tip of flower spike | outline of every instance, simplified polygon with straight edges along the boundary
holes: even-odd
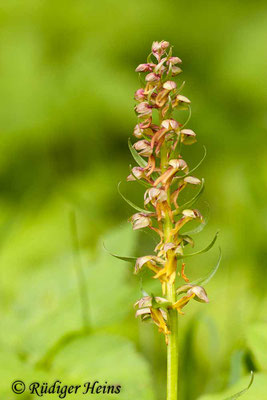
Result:
[[[154,41],[152,44],[152,52],[159,52],[161,50],[166,50],[170,45],[171,44],[167,41],[161,40],[163,41],[157,42],[159,41]]]

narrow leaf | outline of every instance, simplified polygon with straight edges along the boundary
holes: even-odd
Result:
[[[116,254],[111,253],[106,247],[104,243],[103,242],[103,246],[106,251],[112,256],[123,261],[130,262],[131,262],[131,263],[136,261],[137,257],[130,257],[120,256]]]
[[[201,195],[204,190],[204,184],[205,182],[203,178],[202,181],[200,189],[196,195],[191,199],[179,207],[179,212],[184,209],[188,208],[192,208],[190,207],[195,204],[195,203]]]
[[[118,192],[123,199],[133,208],[138,211],[144,213],[149,213],[148,211],[142,208],[141,208],[133,203],[133,202],[129,200],[122,194],[120,190],[120,186],[121,182],[119,182],[118,185],[117,190],[118,188]]]
[[[134,159],[139,166],[143,168],[147,165],[147,163],[138,153],[134,148],[131,143],[130,137],[128,140],[128,145],[131,153]]]
[[[234,400],[238,398],[248,391],[252,384],[253,384],[254,378],[254,373],[255,372],[251,371],[251,377],[249,385],[243,390],[239,392],[232,396],[228,397],[225,399],[223,400]]]
[[[197,165],[193,168],[186,174],[182,176],[179,176],[180,180],[182,178],[184,178],[192,174],[192,172],[194,172],[202,163],[206,157],[207,153],[206,147],[204,146],[203,145],[204,150],[204,154],[202,158]]]
[[[147,59],[147,63],[151,63],[152,61],[151,62],[151,57],[153,53],[152,52],[148,55]]]
[[[219,257],[217,262],[213,268],[208,272],[208,274],[203,277],[196,280],[192,282],[189,283],[192,285],[198,285],[205,286],[213,277],[216,273],[219,267],[221,261],[222,255],[221,248],[219,248]]]
[[[179,256],[180,259],[191,257],[197,255],[202,254],[208,251],[212,248],[216,241],[219,233],[218,231],[215,235],[215,236],[209,245],[203,249],[193,253],[184,255],[183,256]]]
[[[179,88],[176,90],[176,94],[180,94],[185,84],[185,81],[183,81]]]
[[[192,111],[190,105],[188,107],[189,114],[187,119],[183,125],[182,124],[182,129],[187,125],[191,118]]]
[[[168,97],[168,108],[166,113],[164,117],[166,119],[170,118],[171,115],[173,110],[172,107],[172,100],[170,94]]]
[[[138,74],[138,78],[141,86],[145,86],[146,83],[143,78],[140,72]]]

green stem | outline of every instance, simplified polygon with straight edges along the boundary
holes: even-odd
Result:
[[[176,310],[169,309],[168,314],[168,327],[171,333],[168,335],[167,356],[167,400],[178,400],[178,314]],[[171,231],[173,227],[169,215],[166,214],[164,224],[164,240],[166,243],[172,241],[171,235]],[[167,298],[170,302],[175,303],[176,299],[175,280],[173,283],[167,283],[166,294]],[[168,166],[167,145],[164,143],[161,150],[161,169],[163,173]],[[170,188],[167,193],[168,197],[168,202],[170,206]]]
[[[168,336],[167,355],[167,400],[178,400],[178,315],[177,310],[170,309],[168,312],[168,325],[170,332]],[[172,224],[170,219],[167,214],[165,218],[164,231],[164,236],[165,242],[171,242],[172,240],[171,236]],[[167,297],[170,302],[175,303],[176,301],[176,296],[175,281],[172,283],[167,283],[166,293]],[[170,194],[168,190],[168,199]]]
[[[170,335],[168,336],[169,340],[167,348],[167,400],[178,400],[178,314],[176,310],[169,310],[169,323]],[[176,301],[175,288],[174,284],[167,284],[167,297],[169,301],[174,302]]]

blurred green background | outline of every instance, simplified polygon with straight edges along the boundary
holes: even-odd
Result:
[[[243,399],[267,399],[267,382],[266,205],[267,57],[267,5],[265,1],[166,1],[154,0],[140,1],[104,0],[100,2],[85,0],[1,0],[0,5],[0,194],[1,251],[0,256],[0,351],[1,397],[13,399],[9,384],[15,379],[25,379],[26,384],[38,379],[52,383],[54,379],[79,384],[88,380],[108,381],[122,384],[122,394],[110,396],[124,400],[162,400],[165,396],[165,344],[157,329],[134,319],[133,302],[141,296],[139,278],[132,275],[132,266],[110,257],[103,249],[102,242],[113,252],[125,255],[144,255],[150,249],[149,238],[133,232],[125,221],[133,212],[117,193],[117,182],[126,178],[132,160],[127,147],[127,140],[136,124],[133,95],[138,86],[138,77],[133,69],[147,58],[153,40],[169,40],[174,46],[174,53],[182,58],[184,72],[180,79],[187,81],[183,93],[191,99],[193,112],[189,127],[197,131],[198,143],[187,150],[186,161],[193,167],[202,156],[204,143],[208,151],[207,158],[197,172],[198,177],[206,177],[206,192],[198,207],[205,215],[209,213],[209,223],[204,232],[195,237],[197,249],[206,245],[219,227],[223,258],[220,270],[207,288],[210,304],[191,304],[180,319],[180,400],[220,400],[248,385],[250,369],[256,372],[255,383]],[[194,279],[206,272],[216,261],[218,248],[187,263],[187,274]],[[134,183],[123,183],[122,192],[141,206],[143,189]],[[76,216],[80,251],[74,250],[70,218],[74,211]],[[145,276],[144,285],[151,285]],[[21,399],[32,398],[26,393]]]

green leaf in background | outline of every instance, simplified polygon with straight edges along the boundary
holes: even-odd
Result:
[[[0,348],[0,357],[1,361],[0,366],[0,399],[6,399],[15,400],[19,397],[13,393],[12,394],[11,385],[15,380],[22,380],[25,384],[28,383],[28,384],[35,381],[46,382],[49,378],[49,373],[46,371],[36,369],[35,370],[31,364],[27,363],[16,355],[12,350],[12,348]],[[26,393],[19,396],[21,400],[28,399],[30,398],[29,394]]]
[[[244,389],[237,393],[231,396],[226,398],[225,400],[235,400],[246,393],[249,389],[253,383],[254,378],[254,374],[251,370],[251,377],[249,385]]]
[[[204,316],[209,317],[218,334],[218,345],[213,348],[204,328],[190,329],[188,316],[182,319],[179,329],[180,340],[183,344],[187,330],[196,344],[183,349],[192,355],[181,363],[181,399],[196,399],[201,393],[221,390],[216,399],[220,400],[247,387],[249,376],[222,392],[223,385],[228,381],[231,355],[240,348],[244,337],[259,371],[267,369],[265,338],[267,298],[265,277],[266,243],[266,199],[267,163],[263,144],[266,140],[267,76],[266,72],[267,2],[229,1],[182,2],[153,0],[142,2],[127,2],[120,0],[106,0],[102,2],[57,0],[47,1],[1,1],[1,76],[0,80],[1,102],[0,178],[1,182],[0,213],[1,240],[0,263],[0,348],[8,349],[5,356],[1,353],[0,385],[7,381],[7,367],[16,374],[26,370],[29,362],[38,359],[68,332],[75,331],[81,322],[81,312],[71,250],[66,202],[78,209],[78,226],[81,236],[83,267],[86,271],[86,286],[90,286],[90,317],[92,329],[125,334],[138,344],[138,350],[149,360],[159,400],[165,397],[165,345],[151,325],[140,326],[133,317],[132,298],[138,298],[132,287],[131,268],[124,268],[122,262],[103,254],[101,237],[111,228],[127,218],[116,191],[116,183],[128,172],[125,166],[131,156],[124,144],[136,122],[132,97],[138,86],[138,78],[133,71],[147,53],[153,40],[170,40],[186,68],[186,83],[183,92],[192,102],[194,119],[187,126],[196,130],[199,142],[207,146],[208,154],[203,165],[208,198],[212,205],[211,230],[215,232],[218,225],[223,233],[224,271],[210,283],[217,299],[201,310]],[[117,254],[145,254],[148,240],[140,240],[140,252],[133,235],[124,240],[124,227],[121,234],[114,234],[114,244],[105,239],[107,247]],[[266,400],[266,373],[257,373],[252,387],[239,399]],[[214,250],[202,258],[188,259],[188,270],[195,274],[212,264]],[[196,145],[183,151],[192,152],[190,165],[197,165],[202,155]],[[25,400],[20,396],[11,397],[9,391],[0,394],[0,400]],[[158,287],[144,277],[144,286],[157,295]],[[189,235],[197,234],[205,225],[200,223]],[[19,353],[19,363],[16,368],[12,353]],[[177,34],[177,15],[179,15],[179,34]],[[168,21],[167,34],[165,24],[158,21]],[[139,179],[134,186],[144,185]],[[95,277],[102,283],[96,286]],[[202,29],[196,29],[202,20]]]
[[[65,376],[71,382],[93,381],[97,380],[104,384],[106,380],[107,383],[121,385],[122,389],[120,395],[105,395],[101,394],[101,398],[112,398],[126,400],[132,399],[145,400],[155,400],[152,388],[153,386],[148,365],[142,356],[138,353],[133,344],[121,337],[104,334],[98,334],[77,339],[65,347],[56,357],[50,373],[56,376]],[[83,399],[85,396],[78,396],[77,399]]]
[[[12,352],[0,350],[1,363],[0,368],[1,379],[0,384],[0,397],[13,400],[15,397],[11,390],[11,383],[16,379],[23,380],[27,388],[31,382],[46,382],[50,385],[57,380],[61,380],[62,384],[75,385],[82,385],[88,381],[92,383],[97,380],[100,385],[105,385],[106,381],[110,385],[121,385],[121,392],[119,395],[113,394],[101,394],[101,398],[106,399],[119,399],[126,400],[130,399],[149,400],[155,400],[150,370],[148,363],[136,349],[132,343],[124,338],[118,336],[99,333],[96,335],[86,335],[75,338],[59,350],[48,369],[43,369],[41,365],[36,368],[31,364],[21,360]],[[73,398],[81,400],[86,397],[80,390]],[[43,396],[44,400],[54,399],[58,399],[58,394]],[[26,390],[24,395],[19,396],[22,400],[31,398]]]
[[[16,286],[16,294],[10,302],[9,309],[1,313],[0,343],[13,348],[16,353],[21,354],[32,363],[36,363],[68,332],[78,331],[83,326],[78,286],[72,251],[43,264],[41,268],[24,272]],[[134,291],[127,279],[127,269],[122,268],[121,264],[104,252],[99,245],[99,251],[96,258],[86,251],[81,252],[83,270],[85,278],[85,286],[88,296],[89,308],[88,312],[91,330],[101,329],[122,320],[129,312],[135,299]],[[135,241],[133,233],[130,226],[126,225],[121,228],[112,231],[106,238],[108,244],[113,248],[117,249],[121,246],[127,251],[132,252]]]
[[[134,148],[131,143],[130,137],[128,140],[128,145],[131,153],[134,159],[139,166],[143,168],[144,167],[146,167],[147,163],[138,153]]]
[[[251,376],[249,385],[248,386],[249,377],[247,376],[244,377],[234,385],[228,388],[224,391],[220,393],[203,395],[197,399],[199,400],[234,400],[242,396],[242,400],[265,400],[267,397],[266,395],[267,391],[267,375],[263,373],[257,373],[254,378]],[[233,395],[233,392],[237,393]]]
[[[246,333],[247,344],[253,355],[256,362],[258,368],[267,372],[267,322],[258,322],[247,326]]]

